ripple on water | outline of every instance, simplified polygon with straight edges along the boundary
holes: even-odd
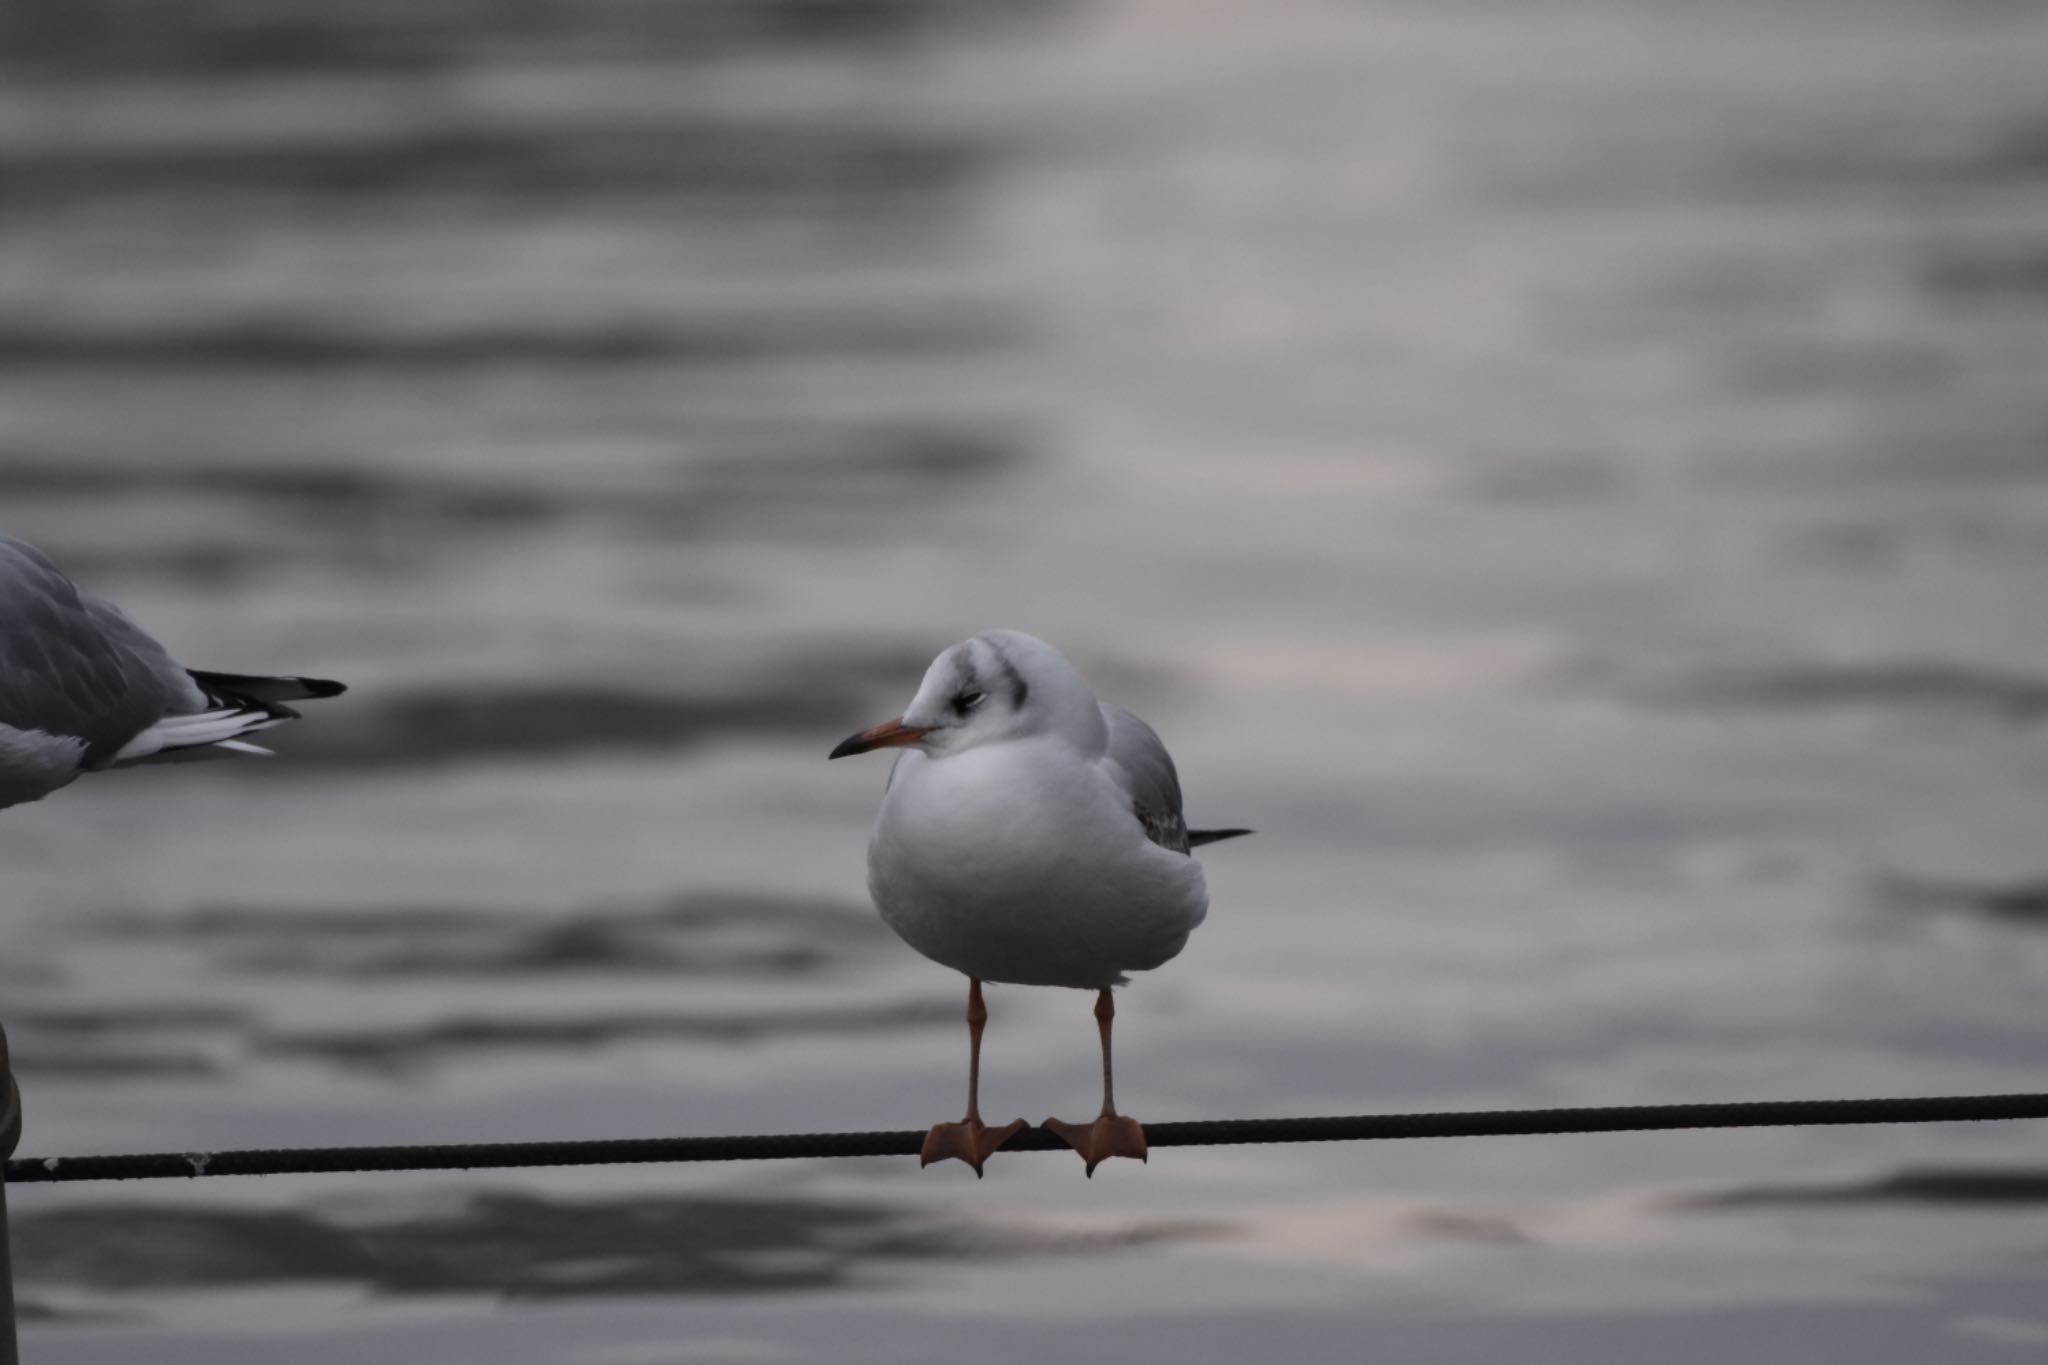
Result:
[[[80,921],[78,930],[98,937],[196,947],[215,971],[285,977],[303,975],[371,980],[597,974],[611,976],[807,976],[843,965],[890,941],[880,921],[862,904],[746,893],[699,892],[651,906],[595,906],[542,915],[513,914],[491,907],[334,908],[281,911],[258,906],[215,905],[169,916],[112,914]],[[189,1022],[189,1012],[172,1011],[155,1024]]]
[[[661,1194],[578,1201],[509,1192],[412,1201],[427,1214],[342,1217],[311,1208],[254,1209],[129,1202],[27,1212],[14,1220],[18,1272],[25,1284],[117,1291],[257,1287],[320,1280],[348,1282],[387,1294],[457,1293],[552,1299],[630,1294],[746,1294],[885,1287],[895,1266],[1105,1254],[1218,1236],[1223,1225],[1188,1219],[1136,1219],[1116,1229],[1080,1232],[990,1219],[968,1221],[877,1203]]]
[[[1755,712],[1865,710],[1957,717],[2015,726],[2033,726],[2048,718],[2048,676],[1935,660],[1876,660],[1853,662],[1797,658],[1745,660],[1706,656],[1691,658],[1586,654],[1559,666],[1552,674],[1564,687],[1651,707]]]
[[[2048,1202],[2048,1167],[1922,1167],[1845,1181],[1741,1185],[1687,1197],[1675,1202],[1674,1207],[1689,1211],[1829,1205],[1863,1206],[1918,1205],[2027,1207]]]

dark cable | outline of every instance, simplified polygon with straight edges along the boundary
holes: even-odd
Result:
[[[665,1162],[694,1162],[917,1155],[924,1133],[900,1131],[411,1146],[351,1147],[15,1159],[6,1166],[7,1183],[420,1170],[449,1170]],[[1149,1123],[1144,1130],[1151,1148],[1185,1146],[1822,1125],[1956,1122],[2048,1118],[2048,1093],[1890,1099],[1757,1102]],[[1020,1131],[1003,1151],[1064,1150],[1064,1143],[1043,1127]]]

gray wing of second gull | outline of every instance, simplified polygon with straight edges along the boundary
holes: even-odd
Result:
[[[1145,722],[1123,708],[1099,704],[1109,734],[1104,756],[1120,772],[1134,812],[1151,842],[1176,853],[1190,854],[1191,848],[1182,810],[1182,793],[1172,758],[1157,734]]]
[[[163,648],[110,604],[79,592],[46,556],[21,541],[0,535],[0,725],[76,739],[84,743],[83,768],[104,767],[126,742],[164,717],[205,709],[205,695]]]

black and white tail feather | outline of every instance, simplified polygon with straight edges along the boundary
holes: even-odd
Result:
[[[208,750],[269,756],[274,751],[246,741],[244,737],[301,716],[288,702],[320,699],[338,695],[346,690],[343,684],[331,680],[299,677],[266,677],[193,670],[185,671],[207,701],[207,709],[180,715],[167,716],[132,737],[113,755],[109,766],[128,766],[136,763],[177,761],[214,756]]]

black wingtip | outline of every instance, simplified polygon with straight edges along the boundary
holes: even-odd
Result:
[[[1197,847],[1255,833],[1253,829],[1239,828],[1215,830],[1189,830],[1187,836],[1190,848]]]
[[[193,669],[188,674],[210,697],[229,702],[279,708],[286,717],[295,715],[286,704],[297,701],[328,698],[342,694],[347,690],[344,684],[328,679],[281,676],[246,675]]]

